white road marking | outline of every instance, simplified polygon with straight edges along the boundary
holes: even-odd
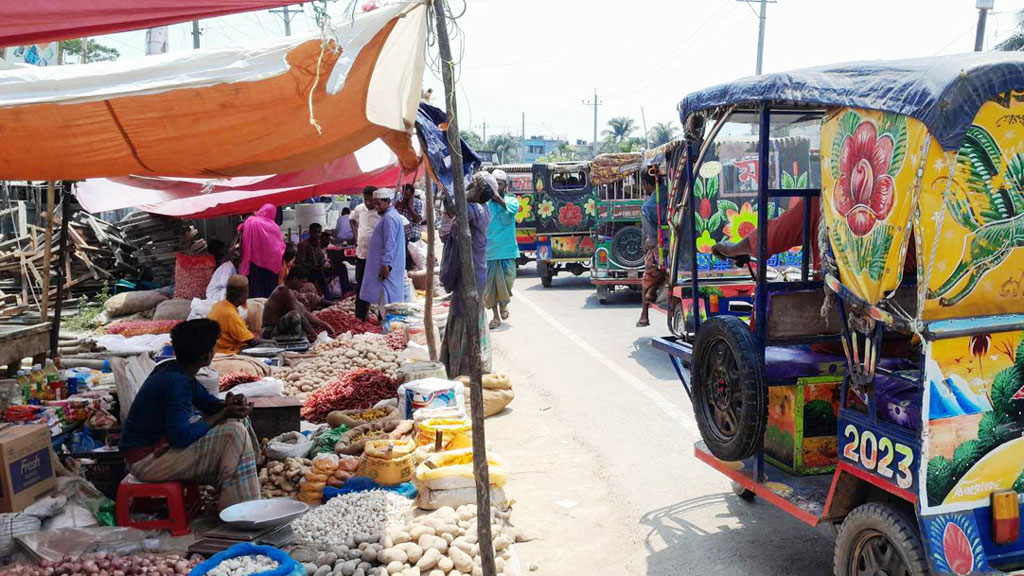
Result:
[[[695,433],[699,432],[692,416],[671,402],[659,392],[626,370],[587,342],[545,311],[520,291],[514,289],[514,299],[524,304],[559,332],[623,381],[650,400],[667,415],[689,432]]]

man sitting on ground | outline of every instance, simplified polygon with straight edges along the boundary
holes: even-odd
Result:
[[[313,337],[318,331],[329,330],[329,326],[314,316],[300,301],[297,295],[303,284],[309,280],[309,272],[301,266],[296,266],[290,270],[284,285],[277,287],[265,303],[263,318],[263,339],[298,340],[304,335]]]
[[[157,364],[135,397],[123,426],[120,444],[132,476],[144,482],[193,481],[219,486],[219,505],[222,510],[231,505],[260,498],[260,489],[255,460],[258,442],[247,420],[251,407],[244,396],[229,393],[223,402],[206,391],[196,378],[198,371],[212,362],[214,347],[220,335],[217,323],[208,319],[198,319],[179,324],[170,332],[176,359]],[[197,409],[204,417],[191,419]]]
[[[244,348],[264,343],[256,337],[249,329],[245,321],[241,316],[238,309],[246,305],[248,298],[248,277],[240,275],[233,275],[228,280],[225,295],[225,299],[217,302],[212,308],[207,317],[219,324],[220,336],[215,347],[216,353],[231,354],[237,354]]]

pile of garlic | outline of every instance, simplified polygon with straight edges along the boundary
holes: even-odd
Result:
[[[323,545],[340,545],[349,542],[360,542],[376,543],[390,527],[404,525],[406,517],[412,513],[413,505],[410,500],[391,491],[374,490],[370,491],[350,493],[335,497],[323,505],[309,511],[293,523],[293,528],[300,541]]]
[[[252,574],[261,573],[273,570],[279,566],[278,562],[264,555],[245,555],[226,559],[208,572],[207,576],[246,576]]]
[[[273,376],[285,382],[284,394],[305,400],[308,395],[327,383],[334,381],[343,373],[360,368],[376,369],[392,377],[400,363],[399,353],[389,347],[384,336],[370,333],[354,335],[347,333],[330,342],[316,345],[312,350],[314,356],[287,367],[276,370]]]

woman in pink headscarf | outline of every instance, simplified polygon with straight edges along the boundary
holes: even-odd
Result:
[[[249,277],[250,298],[268,298],[278,284],[278,275],[283,263],[282,258],[286,248],[281,229],[275,221],[276,207],[268,202],[239,226],[242,236],[242,247],[239,273]]]

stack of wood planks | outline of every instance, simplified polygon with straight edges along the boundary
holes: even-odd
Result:
[[[151,281],[160,287],[174,283],[175,252],[194,253],[205,249],[205,243],[195,228],[183,221],[139,212],[130,214],[117,224],[109,223],[76,208],[68,224],[68,257],[62,267],[58,258],[60,239],[59,206],[55,211],[52,268],[50,287],[50,302],[56,298],[55,274],[63,275],[65,283],[65,301],[99,292],[105,284],[111,286],[121,279]],[[31,309],[38,311],[44,270],[45,226],[42,222],[37,226],[26,222],[25,202],[19,202],[17,207],[0,212],[0,218],[12,218],[17,225],[14,237],[0,240],[0,318],[16,315]]]

